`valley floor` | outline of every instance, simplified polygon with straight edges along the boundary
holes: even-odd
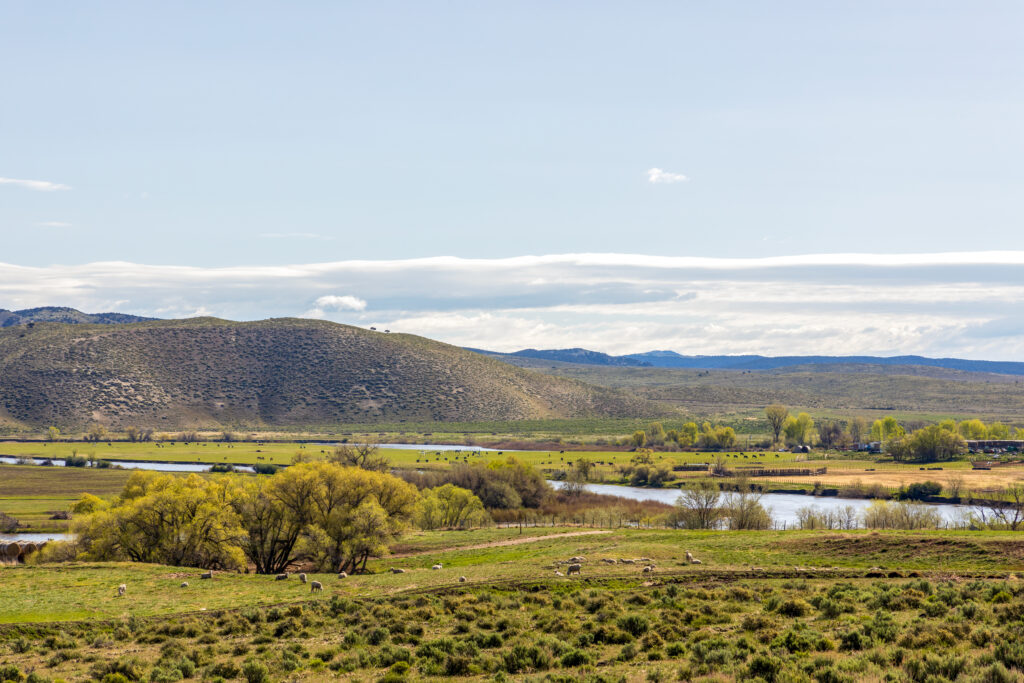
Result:
[[[372,562],[371,573],[345,578],[311,574],[325,589],[315,594],[294,575],[282,582],[271,576],[220,573],[205,581],[192,569],[118,563],[78,563],[0,568],[0,678],[15,680],[120,680],[239,679],[250,681],[303,680],[417,680],[455,676],[488,679],[648,681],[748,679],[806,681],[903,680],[1021,680],[1024,658],[1024,535],[1001,532],[704,532],[626,529],[586,534],[569,528],[416,532],[403,537],[393,556]],[[580,576],[566,576],[570,557],[583,557]],[[120,583],[127,585],[126,596],[116,596]],[[687,551],[703,563],[688,564]]]

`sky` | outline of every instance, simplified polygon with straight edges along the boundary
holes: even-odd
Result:
[[[31,3],[0,1],[0,308],[58,305],[168,317],[208,314],[235,319],[304,316],[411,332],[454,343],[503,350],[580,346],[615,353],[667,348],[683,353],[906,353],[1024,361],[1024,225],[1024,5],[1018,2],[559,2]]]

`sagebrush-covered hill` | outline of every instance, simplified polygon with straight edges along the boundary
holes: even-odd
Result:
[[[199,318],[112,325],[42,323],[0,329],[0,419],[35,426],[81,427],[95,421],[115,428],[131,424],[159,429],[219,425],[321,425],[330,423],[417,420],[509,420],[555,417],[613,416],[630,417],[656,414],[651,404],[625,392],[526,370],[460,348],[411,335],[381,333],[325,321],[290,319],[241,322]]]

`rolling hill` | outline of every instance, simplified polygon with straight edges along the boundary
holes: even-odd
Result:
[[[1024,376],[1024,362],[974,360],[951,358],[933,358],[911,355],[887,357],[877,356],[782,356],[776,357],[756,355],[683,355],[673,351],[659,350],[616,356],[580,348],[568,349],[529,349],[508,353],[501,353],[475,349],[468,349],[523,366],[519,359],[528,358],[586,365],[713,370],[762,371],[818,365],[831,367],[864,365],[874,369],[880,368],[931,367],[973,373],[989,373]]]
[[[124,324],[156,320],[157,319],[112,312],[92,314],[84,313],[73,308],[50,306],[13,311],[0,308],[0,327],[6,327],[41,322],[55,322],[69,324]]]
[[[199,318],[112,325],[39,323],[0,329],[0,420],[32,426],[80,427],[96,421],[116,428],[130,424],[160,429],[225,425],[319,425],[353,422],[420,420],[506,420],[593,416],[628,417],[657,414],[656,407],[625,392],[526,370],[463,349],[411,335],[380,333],[324,321],[291,319],[239,322]]]

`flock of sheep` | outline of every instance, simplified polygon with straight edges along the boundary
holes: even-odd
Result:
[[[621,558],[616,559],[608,558],[601,558],[602,563],[613,565],[632,565],[643,564],[642,573],[653,573],[656,565],[648,558],[642,557],[637,559]],[[587,558],[580,556],[576,556],[559,563],[567,565],[565,574],[559,570],[554,571],[556,576],[582,575],[582,568]],[[317,580],[308,581],[306,573],[298,574],[300,582],[311,586],[310,592],[323,592],[323,584]],[[702,564],[701,560],[695,558],[688,550],[685,555],[687,564]],[[127,591],[127,584],[120,584],[117,588],[117,596],[124,596]],[[275,576],[276,581],[288,580],[291,575],[288,571]],[[389,571],[394,574],[404,574],[408,570],[401,568],[390,567]],[[213,571],[206,571],[200,575],[200,579],[213,579]],[[441,570],[444,566],[440,563],[432,565],[431,570]],[[343,571],[338,573],[338,579],[344,579],[348,577],[347,573]],[[461,583],[467,582],[467,577],[461,575],[457,580]],[[185,581],[180,584],[180,588],[189,588],[189,583]]]

